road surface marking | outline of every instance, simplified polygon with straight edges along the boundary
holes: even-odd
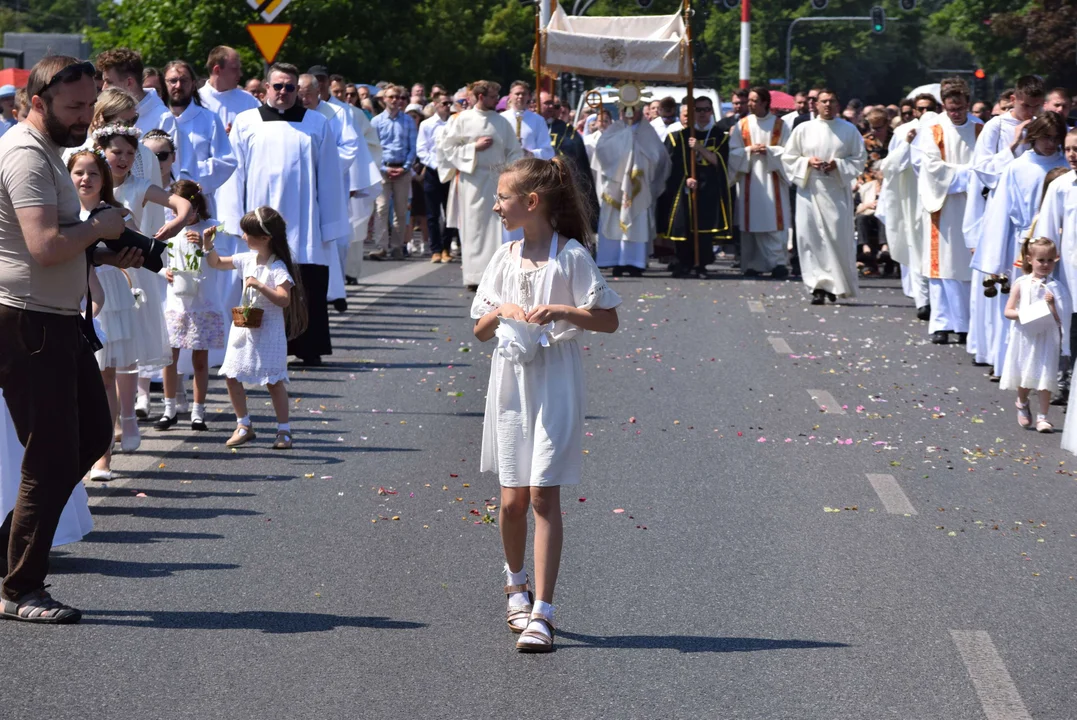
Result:
[[[792,354],[792,349],[784,339],[780,337],[768,337],[768,341],[775,351],[776,353],[783,354]]]
[[[846,414],[845,411],[829,392],[809,389],[808,391],[813,401],[827,414]]]
[[[753,301],[748,301],[748,306],[751,312],[757,313],[761,313],[765,311],[764,307],[761,301],[751,300]]]
[[[872,474],[868,473],[867,478],[879,497],[888,513],[904,515],[917,515],[917,512],[893,476],[888,474]]]
[[[139,480],[143,474],[165,462],[165,457],[192,439],[200,438],[196,433],[186,434],[174,430],[166,435],[151,431],[150,426],[142,425],[142,444],[136,453],[124,454],[115,451],[111,464],[113,471],[124,476],[107,482],[85,482],[86,487],[91,490],[89,505],[96,506],[112,495],[112,490],[127,487]],[[428,262],[409,262],[401,266],[360,278],[359,285],[348,288],[350,299],[348,312],[334,315],[329,322],[335,326],[347,321],[398,289],[427,275],[442,267]],[[210,422],[226,423],[234,416],[228,399],[223,397],[223,409],[206,419]],[[221,452],[225,448],[215,439],[205,438],[206,452]]]
[[[984,631],[967,631],[951,630],[950,633],[963,659],[987,720],[1031,720],[1031,716],[1025,706],[988,633]]]

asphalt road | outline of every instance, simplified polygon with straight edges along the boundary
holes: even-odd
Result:
[[[222,383],[213,388],[211,433],[194,437],[177,428],[125,461],[129,477],[91,491],[96,528],[83,542],[55,550],[51,580],[56,596],[85,610],[81,625],[55,628],[0,623],[6,670],[0,675],[0,717],[93,720],[101,718],[608,718],[1068,720],[1077,716],[1073,606],[1077,593],[1077,459],[1058,449],[1060,437],[1018,429],[1011,396],[989,382],[960,346],[934,347],[895,280],[867,280],[857,301],[816,308],[799,282],[745,281],[728,270],[707,281],[651,276],[612,283],[624,299],[617,334],[583,338],[589,397],[584,483],[563,493],[567,544],[557,596],[558,651],[548,656],[518,656],[504,622],[500,546],[496,518],[497,479],[477,472],[490,346],[474,342],[458,267],[412,262],[368,264],[367,273],[334,334],[337,350],[326,367],[292,374],[294,451],[274,453],[268,396],[251,395],[258,441],[233,453],[222,445],[232,429]]]

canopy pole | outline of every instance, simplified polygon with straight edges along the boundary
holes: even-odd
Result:
[[[542,4],[537,0],[534,4],[534,24],[536,56],[535,69],[536,76],[535,91],[535,95],[538,99],[540,112],[541,110],[541,93],[543,84],[542,69],[541,26]]]
[[[689,77],[687,88],[686,101],[688,105],[688,137],[691,138],[695,133],[694,79],[692,45],[691,18],[691,0],[683,0],[685,31],[685,37],[687,45],[686,56],[688,65]],[[694,247],[695,268],[699,268],[700,262],[699,229],[698,224],[698,197],[696,189],[690,189],[690,210],[692,231]],[[689,158],[690,162],[690,176],[693,182],[696,178],[696,153],[695,148],[690,148]]]

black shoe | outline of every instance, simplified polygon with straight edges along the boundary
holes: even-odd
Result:
[[[154,425],[155,429],[163,431],[168,430],[178,423],[178,414],[171,417],[164,415],[156,421]]]
[[[642,277],[644,273],[644,269],[633,266],[624,266],[623,269],[630,277],[636,277],[634,278]]]
[[[967,338],[968,332],[957,332],[956,335],[956,343],[962,345],[967,343]]]
[[[333,306],[335,310],[339,313],[343,313],[347,311],[348,307],[348,303],[346,298],[339,298],[332,301]]]
[[[809,304],[816,305],[824,305],[826,295],[824,291],[818,290],[814,290],[812,293],[812,299]]]
[[[614,266],[612,269],[612,277],[622,277],[624,273],[624,266]]]
[[[786,279],[789,275],[789,271],[785,265],[777,265],[771,272],[771,277],[776,280],[782,280]]]
[[[671,275],[672,278],[679,279],[686,278],[690,276],[689,271],[683,268],[678,266],[673,269]]]
[[[358,285],[358,279],[352,276],[346,275],[345,278],[346,285]]]
[[[948,344],[949,340],[949,331],[937,331],[932,333],[930,337],[930,341],[934,344]]]
[[[977,367],[990,367],[991,365],[990,363],[984,362],[980,362],[973,360],[972,365],[972,366]]]
[[[750,269],[746,269],[743,273],[743,277],[749,278],[750,277],[755,278],[753,277],[758,277],[762,274],[758,270]]]
[[[701,266],[696,268],[695,268],[693,272],[698,279],[709,279],[709,273],[705,267]]]
[[[917,308],[916,314],[918,319],[922,321],[930,321],[931,307],[930,305],[926,305]]]
[[[473,292],[477,292],[478,288],[478,284],[469,284],[466,286],[468,291]]]
[[[828,292],[825,293],[827,299],[832,303],[836,303],[837,299],[836,295],[832,293]]]
[[[191,425],[192,430],[204,432],[208,431],[208,427],[204,420],[192,420]]]
[[[741,260],[739,256],[735,256],[731,263],[731,269],[739,269],[741,266]]]

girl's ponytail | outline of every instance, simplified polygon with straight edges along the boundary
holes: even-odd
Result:
[[[537,193],[546,208],[552,228],[566,239],[575,239],[590,250],[592,243],[592,207],[584,195],[575,167],[562,156],[556,156],[550,161],[529,157],[517,161],[508,167],[505,172],[513,174],[516,188],[521,194]]]

